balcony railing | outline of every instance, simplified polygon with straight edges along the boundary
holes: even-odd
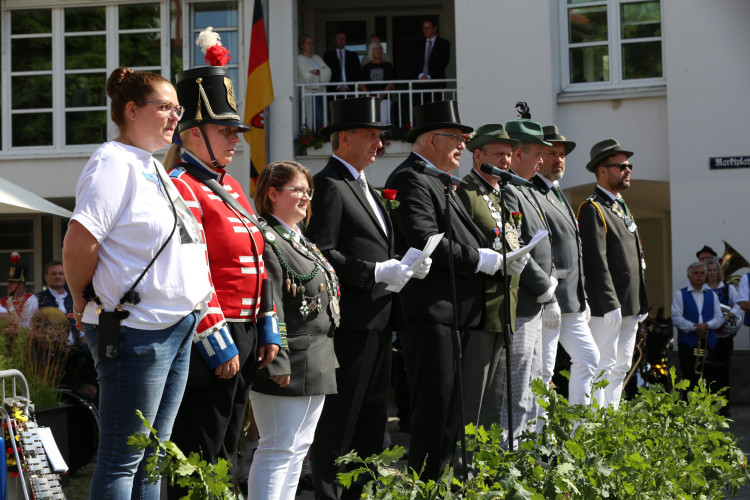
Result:
[[[327,85],[317,84],[297,84],[299,91],[300,121],[297,125],[297,133],[305,127],[315,130],[329,123],[327,101],[338,99],[365,96],[377,96],[382,97],[381,118],[385,123],[390,123],[398,127],[404,127],[408,124],[413,124],[413,108],[423,103],[441,100],[456,100],[456,79],[435,79],[433,80],[396,80],[352,82],[346,82],[351,90],[346,92],[328,91],[335,82]],[[391,83],[395,85],[394,89],[386,91],[360,91],[360,85],[371,86],[386,86]]]

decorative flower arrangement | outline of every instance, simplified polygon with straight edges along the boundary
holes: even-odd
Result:
[[[409,135],[410,135],[412,130],[412,126],[410,122],[408,122],[402,127],[397,126],[391,129],[387,129],[383,131],[381,138],[385,148],[387,142],[392,141],[408,142]]]
[[[516,228],[520,228],[522,223],[523,218],[523,214],[520,212],[512,212],[511,216],[512,216],[513,221]]]
[[[391,189],[384,189],[381,191],[376,191],[380,197],[383,203],[387,210],[391,211],[397,209],[400,203],[396,198],[397,194],[397,190]]]
[[[319,149],[327,142],[329,142],[329,138],[323,135],[319,132],[322,127],[318,127],[318,130],[313,130],[306,125],[303,125],[303,127],[294,141],[294,144],[303,150],[309,147],[313,147],[313,149]]]

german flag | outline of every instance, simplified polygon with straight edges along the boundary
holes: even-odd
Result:
[[[262,0],[255,0],[254,7],[248,70],[244,122],[250,126],[250,131],[244,134],[245,139],[250,146],[251,158],[251,197],[254,197],[257,178],[266,164],[265,130],[264,125],[264,110],[274,99],[273,91],[262,3]]]

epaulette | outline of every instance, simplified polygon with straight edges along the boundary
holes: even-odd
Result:
[[[182,168],[178,166],[177,166],[171,170],[168,175],[171,178],[178,178],[184,174],[185,170]]]
[[[592,194],[580,205],[576,214],[576,219],[578,220],[580,216],[580,212],[583,206],[588,203],[592,204],[598,212],[601,218],[602,222],[604,226],[605,236],[607,232],[607,225],[601,208],[598,203],[594,201],[596,197],[595,194]]]

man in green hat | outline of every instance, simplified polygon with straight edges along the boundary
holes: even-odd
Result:
[[[484,293],[485,309],[484,323],[477,328],[471,329],[463,353],[464,422],[488,427],[492,424],[500,421],[505,394],[505,356],[503,328],[506,323],[504,277],[501,270],[494,275],[486,277]],[[483,233],[496,251],[502,251],[503,243],[501,236],[505,225],[505,247],[507,252],[519,249],[519,231],[507,206],[502,206],[500,193],[499,178],[481,171],[481,164],[486,163],[506,171],[510,165],[513,146],[519,142],[507,136],[503,124],[485,124],[470,135],[466,147],[472,153],[473,169],[462,179],[468,184],[456,192],[472,220]],[[508,274],[512,276],[510,284],[510,316],[508,323],[511,333],[514,325],[520,272],[526,263],[526,259],[508,263]]]
[[[620,192],[630,187],[630,178],[633,168],[629,160],[634,152],[623,149],[617,140],[611,138],[599,142],[591,148],[590,159],[585,168],[596,175],[597,184],[594,192],[578,209],[578,220],[581,238],[586,291],[591,311],[590,328],[600,352],[600,361],[594,373],[604,372],[603,376],[610,384],[604,389],[600,389],[593,395],[601,406],[610,405],[618,407],[625,377],[632,363],[632,356],[639,322],[644,319],[648,311],[644,274],[645,266],[640,239],[634,219]]]
[[[545,211],[550,228],[550,237],[553,259],[559,280],[555,292],[558,308],[553,304],[543,310],[542,348],[543,362],[542,380],[547,384],[551,382],[554,372],[558,343],[562,345],[571,358],[568,398],[570,404],[589,404],[591,388],[599,358],[599,352],[588,326],[587,307],[584,292],[580,239],[574,211],[559,186],[565,171],[566,157],[577,145],[560,134],[557,125],[544,126],[544,140],[553,144],[547,147],[539,171],[531,180],[538,194],[538,198]],[[540,419],[538,427],[545,422]],[[544,413],[540,408],[540,416]]]
[[[531,381],[541,376],[542,307],[546,304],[552,305],[555,300],[554,292],[557,282],[555,269],[553,264],[550,240],[547,236],[530,252],[531,258],[520,277],[513,342],[511,346],[511,356],[512,394],[509,400],[513,406],[513,433],[516,438],[527,428],[529,420],[537,415],[537,402],[531,390]],[[543,140],[543,131],[540,124],[530,119],[521,118],[507,122],[505,128],[510,138],[519,141],[513,148],[510,171],[523,178],[529,180],[534,176],[542,162],[543,153],[550,144]],[[520,237],[523,242],[529,242],[538,231],[549,231],[545,213],[533,189],[528,187],[515,186],[507,190],[507,203],[512,212],[516,212],[521,221]],[[500,422],[508,430],[507,403]]]

